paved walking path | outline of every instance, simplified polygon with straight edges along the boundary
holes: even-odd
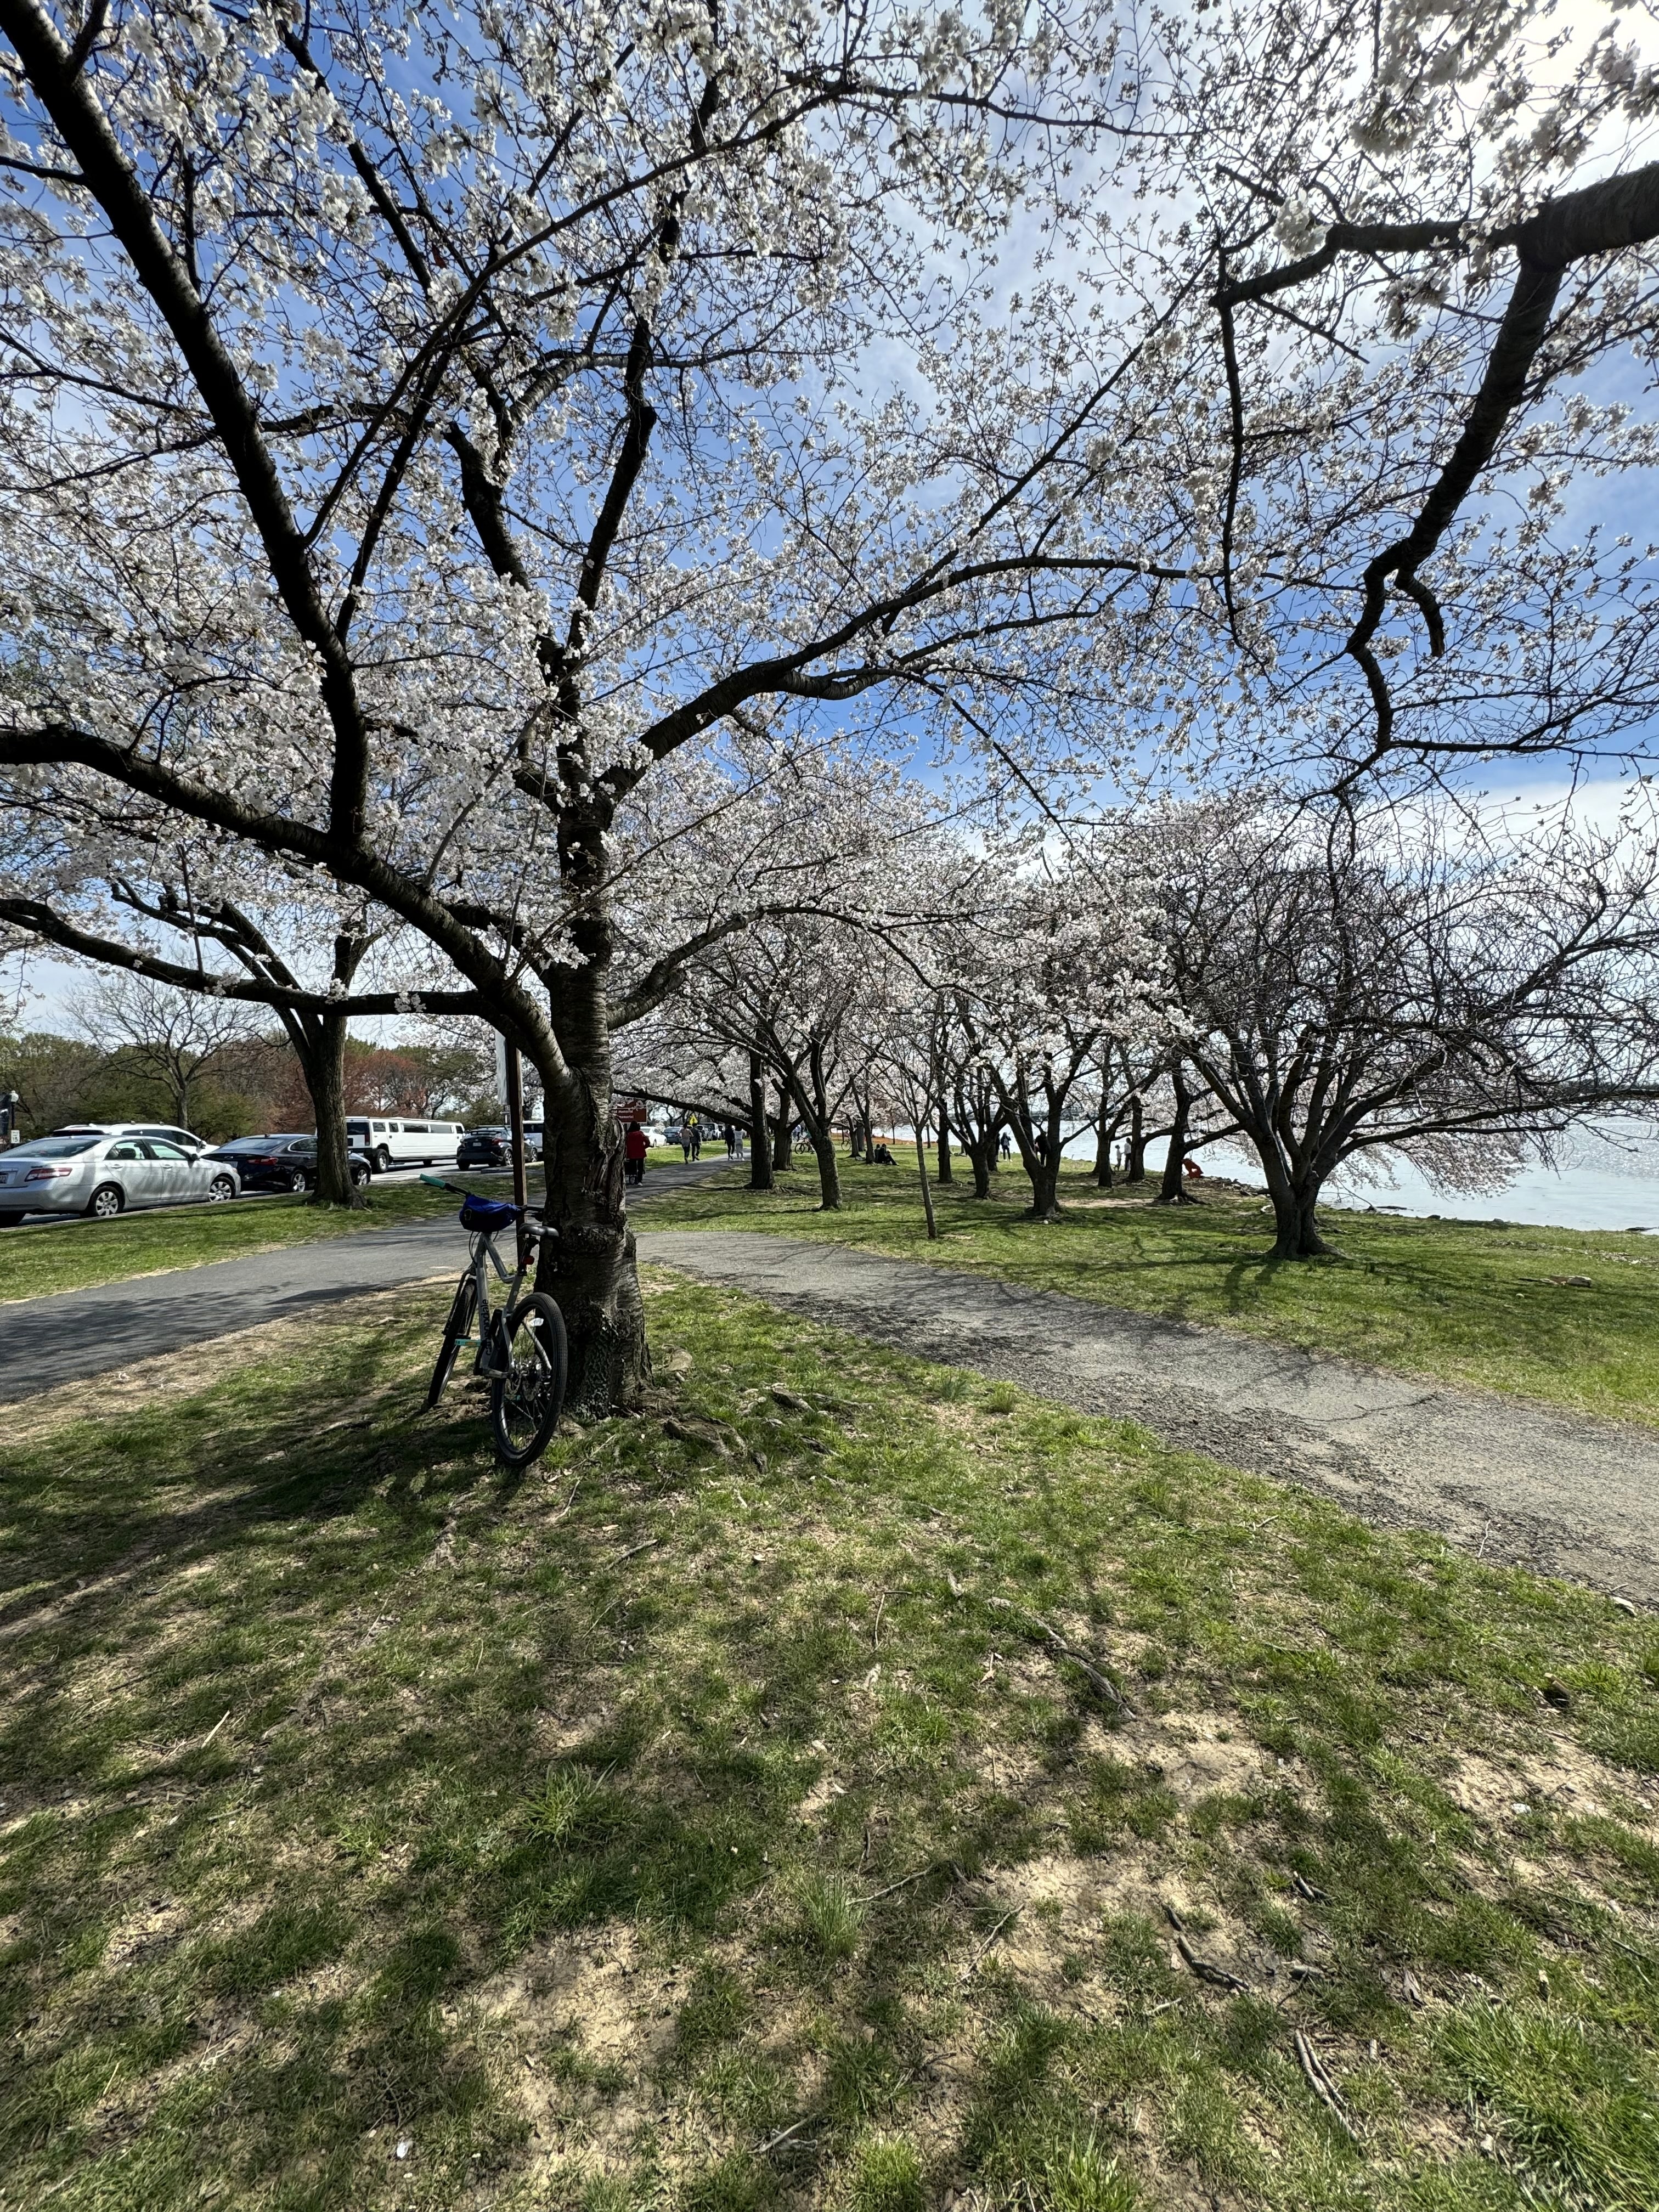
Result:
[[[1466,1548],[1659,1604],[1659,1434],[1383,1373],[1235,1334],[1131,1313],[948,1269],[763,1234],[644,1230],[639,1255],[920,1356],[966,1366],[1085,1411],[1133,1417],[1172,1443],[1322,1491],[1370,1520],[1437,1529]]]
[[[0,1306],[0,1403],[32,1395],[302,1311],[414,1280],[460,1273],[466,1243],[453,1212],[435,1218],[358,1231],[196,1267],[123,1279]],[[647,1194],[699,1180],[726,1164],[723,1156],[692,1167],[659,1164],[648,1170]]]
[[[1135,1418],[1170,1443],[1321,1490],[1370,1519],[1435,1528],[1482,1555],[1568,1576],[1659,1605],[1659,1435],[1330,1361],[1224,1332],[1156,1319],[939,1267],[762,1234],[651,1230],[647,1214],[638,1224],[641,1255],[921,1356],[973,1368],[1084,1410]],[[451,1216],[21,1302],[0,1310],[0,1403],[306,1310],[405,1282],[459,1272],[462,1237]],[[650,1188],[663,1191],[723,1169],[724,1160],[652,1169]]]
[[[151,1274],[63,1292],[0,1308],[0,1401],[21,1398],[321,1305],[450,1271],[459,1273],[465,1243],[453,1217],[340,1236],[167,1273]]]

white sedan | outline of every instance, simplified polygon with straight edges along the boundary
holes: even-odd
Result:
[[[0,1152],[0,1227],[16,1225],[27,1213],[82,1214],[111,1219],[130,1207],[198,1200],[215,1202],[235,1198],[240,1187],[234,1169],[223,1163],[191,1156],[178,1146],[160,1139],[121,1135],[66,1134],[39,1139]]]

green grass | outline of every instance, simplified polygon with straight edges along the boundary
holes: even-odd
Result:
[[[0,1234],[0,1304],[160,1272],[169,1272],[441,1215],[455,1206],[453,1198],[415,1182],[374,1186],[366,1209],[321,1206],[300,1195],[135,1212],[109,1222],[28,1223]],[[480,1177],[493,1188],[501,1179]]]
[[[422,1290],[249,1338],[233,1371],[156,1362],[124,1388],[14,1408],[3,1450],[0,1863],[3,2203],[64,2212],[374,2212],[393,2207],[737,2212],[786,2204],[913,2212],[959,2192],[989,2212],[1135,2212],[1191,2203],[1246,2212],[1643,2212],[1659,2201],[1659,1632],[1583,1591],[1478,1565],[1434,1540],[1370,1530],[1318,1498],[1164,1449],[1133,1429],[1003,1393],[732,1297],[658,1276],[647,1285],[656,1348],[691,1360],[649,1417],[570,1434],[520,1483],[493,1468],[476,1394],[416,1413],[443,1297]],[[1012,1607],[1042,1616],[1126,1698],[1121,1715]],[[1352,2138],[1308,2087],[1297,2031],[1344,2098]],[[1192,1951],[1247,1986],[1211,1986],[1181,1961],[1170,1905]]]
[[[1659,1239],[1619,1232],[1587,1232],[1478,1222],[1411,1220],[1332,1209],[1322,1219],[1338,1256],[1316,1262],[1281,1263],[1268,1257],[1273,1228],[1263,1200],[1208,1188],[1200,1206],[1155,1207],[1152,1189],[1097,1194],[1085,1172],[1066,1175],[1062,1220],[1043,1224],[1024,1217],[1030,1189],[1016,1163],[998,1176],[990,1200],[975,1202],[966,1174],[935,1194],[940,1239],[927,1243],[911,1153],[894,1170],[842,1164],[844,1210],[821,1214],[811,1164],[791,1172],[771,1194],[751,1193],[738,1176],[666,1196],[652,1210],[651,1226],[772,1231],[985,1273],[1024,1285],[1244,1333],[1451,1382],[1517,1393],[1592,1414],[1659,1425]]]

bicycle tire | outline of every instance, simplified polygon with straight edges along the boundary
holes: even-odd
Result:
[[[477,1291],[475,1280],[470,1273],[461,1277],[452,1304],[429,1383],[424,1410],[434,1409],[452,1372],[463,1340],[470,1334],[476,1306]]]
[[[541,1455],[554,1434],[562,1409],[568,1376],[568,1344],[562,1317],[554,1299],[544,1293],[530,1292],[501,1316],[500,1337],[505,1356],[491,1385],[491,1421],[497,1457],[503,1465],[514,1469],[528,1466]]]

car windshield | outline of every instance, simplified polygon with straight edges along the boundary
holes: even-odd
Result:
[[[508,1136],[509,1133],[506,1128],[486,1127],[470,1133],[474,1137],[503,1139]]]
[[[86,1152],[105,1139],[100,1135],[86,1135],[78,1137],[57,1137],[28,1141],[0,1156],[9,1158],[25,1156],[38,1158],[66,1158]]]

